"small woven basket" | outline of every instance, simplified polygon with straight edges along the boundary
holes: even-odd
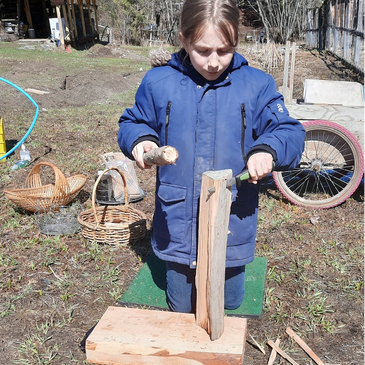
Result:
[[[122,172],[117,167],[112,167],[103,171],[99,176],[94,185],[92,195],[92,208],[79,213],[78,220],[81,226],[81,231],[83,236],[91,241],[95,241],[99,243],[104,243],[113,245],[124,246],[135,243],[144,238],[146,231],[146,217],[144,213],[129,206],[129,201],[128,197],[126,180]],[[95,203],[96,189],[103,175],[111,170],[115,170],[121,175],[124,185],[125,201],[125,205],[114,206],[109,205],[97,207]]]
[[[8,199],[18,206],[26,210],[34,212],[39,211],[43,211],[47,212],[52,209],[57,210],[60,206],[64,206],[74,199],[86,182],[86,176],[82,175],[76,175],[66,178],[60,170],[53,164],[49,162],[40,162],[31,170],[25,182],[25,188],[17,189],[4,189],[4,192]],[[47,166],[53,169],[55,176],[55,180],[54,184],[49,184],[43,185],[41,180],[40,169],[41,166]]]

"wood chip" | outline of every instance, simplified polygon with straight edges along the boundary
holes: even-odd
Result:
[[[277,352],[273,347],[271,354],[270,353],[270,357],[268,363],[268,365],[273,365],[274,362],[276,358]],[[279,337],[275,342],[275,345],[279,347],[280,341]]]
[[[265,351],[263,347],[259,345],[257,341],[255,340],[251,334],[250,333],[250,338],[251,338],[258,349],[264,354],[265,354]]]
[[[27,92],[38,94],[49,94],[49,92],[45,91],[38,90],[36,89],[28,88],[24,90]]]
[[[274,343],[270,340],[268,342],[269,346],[270,346],[278,352],[281,356],[287,360],[292,364],[295,365],[300,365],[288,355],[282,350]]]
[[[293,330],[289,327],[286,330],[290,337],[292,337],[303,350],[319,365],[324,365],[324,364],[312,350]]]

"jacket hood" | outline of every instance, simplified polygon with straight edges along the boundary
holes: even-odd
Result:
[[[166,49],[160,48],[150,54],[151,67],[155,67],[167,65],[190,77],[199,84],[204,84],[207,82],[195,69],[191,63],[189,57],[184,49],[182,49],[176,53],[170,54]],[[248,66],[247,60],[241,55],[236,52],[235,51],[232,60],[228,68],[218,79],[213,82],[215,84],[220,82],[226,78],[229,73],[244,66]]]

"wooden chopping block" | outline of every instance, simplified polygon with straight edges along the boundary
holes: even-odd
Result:
[[[181,313],[120,307],[109,307],[86,341],[86,353],[88,362],[99,364],[128,365],[236,365],[242,364],[247,324],[246,318],[225,317],[225,333],[213,343],[205,330],[196,325],[194,314]]]

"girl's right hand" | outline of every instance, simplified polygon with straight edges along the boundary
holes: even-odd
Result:
[[[133,156],[136,162],[138,167],[142,169],[149,169],[152,167],[150,166],[145,164],[143,158],[143,154],[149,151],[153,148],[158,148],[157,144],[154,142],[146,140],[139,143],[133,148],[132,153]]]

